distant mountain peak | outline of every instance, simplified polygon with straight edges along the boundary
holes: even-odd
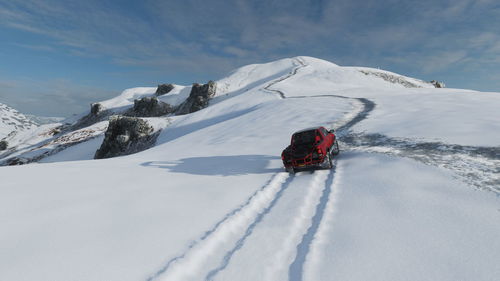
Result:
[[[39,125],[35,121],[11,107],[0,103],[0,140],[15,132],[28,130],[36,127]]]

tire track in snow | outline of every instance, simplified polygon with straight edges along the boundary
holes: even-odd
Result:
[[[288,272],[288,276],[290,281],[299,281],[303,280],[303,270],[306,259],[311,247],[312,241],[313,241],[324,216],[326,207],[331,193],[332,188],[331,187],[334,179],[336,168],[337,162],[335,159],[334,165],[327,177],[325,187],[320,198],[319,202],[316,207],[316,211],[313,217],[312,216],[311,224],[302,238],[301,242],[298,244],[296,249],[297,253],[294,261],[290,264]]]
[[[310,280],[312,281],[321,280],[321,276],[318,274],[320,266],[324,259],[324,245],[332,239],[331,233],[332,227],[336,213],[337,205],[340,195],[339,183],[341,182],[342,174],[342,164],[337,164],[336,169],[335,178],[332,183],[331,190],[325,209],[325,213],[312,242],[309,253],[303,266],[302,277],[305,280]]]
[[[198,240],[192,243],[184,253],[169,260],[164,267],[146,280],[186,280],[187,278],[196,276],[210,261],[210,257],[216,255],[219,250],[226,244],[228,240],[237,239],[239,230],[250,224],[253,224],[252,219],[260,216],[261,213],[269,209],[269,205],[276,201],[293,178],[287,173],[278,173],[265,185],[250,197],[241,205],[227,214],[209,230],[204,233]]]
[[[287,273],[287,268],[295,256],[296,247],[306,231],[315,212],[318,202],[325,187],[324,183],[331,171],[317,170],[313,179],[307,187],[307,193],[302,203],[299,207],[298,212],[293,214],[294,218],[292,223],[286,233],[287,233],[280,245],[279,249],[275,254],[264,275],[265,276],[264,280],[282,280]]]
[[[250,236],[255,228],[262,220],[273,208],[281,197],[283,193],[288,187],[294,177],[295,176],[290,176],[287,180],[282,186],[268,206],[261,211],[255,218],[253,222],[247,227],[242,237],[238,239],[233,248],[230,249],[224,256],[221,263],[215,268],[209,271],[205,278],[206,281],[211,281],[218,273],[222,271],[228,266],[231,259],[236,252],[243,247],[247,238]]]
[[[338,98],[351,100],[356,101],[359,105],[356,110],[347,114],[347,118],[339,123],[338,125],[337,121],[332,123],[332,127],[337,127],[336,131],[338,136],[344,135],[348,133],[351,127],[362,121],[366,119],[376,106],[374,102],[368,99],[364,98],[352,98],[344,96],[338,95],[319,95],[303,96],[285,97],[291,99],[324,98]]]
[[[286,98],[285,94],[282,91],[274,89],[270,89],[270,87],[291,77],[297,74],[298,70],[307,66],[309,66],[300,58],[296,58],[295,61],[298,65],[288,74],[273,81],[268,84],[263,88],[265,91],[277,93],[282,99]]]
[[[166,272],[172,264],[185,257],[188,251],[195,247],[198,244],[206,239],[212,234],[224,223],[231,217],[235,215],[239,212],[244,208],[247,207],[254,198],[258,194],[263,191],[266,187],[270,186],[273,181],[279,174],[276,174],[264,184],[261,188],[256,191],[242,204],[228,213],[220,220],[210,229],[205,232],[201,237],[196,240],[192,241],[188,247],[183,253],[168,260],[162,268],[148,278],[147,281],[151,281],[155,279],[159,276]]]

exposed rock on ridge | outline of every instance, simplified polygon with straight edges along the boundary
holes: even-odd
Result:
[[[435,86],[435,88],[445,88],[445,83],[443,82],[438,81],[434,80],[433,80],[429,82]]]
[[[80,119],[75,123],[73,125],[67,126],[62,127],[61,130],[63,132],[67,132],[77,130],[91,125],[96,123],[107,119],[111,114],[111,112],[107,110],[104,106],[99,103],[91,103],[90,113],[86,115]]]
[[[175,88],[173,84],[161,84],[160,86],[159,84],[155,93],[156,96],[160,96],[168,93]]]
[[[196,83],[193,84],[189,97],[180,105],[176,111],[176,114],[180,115],[195,112],[204,108],[208,106],[209,100],[215,95],[216,91],[216,83],[213,81],[209,81],[208,83],[203,85]]]
[[[407,88],[422,88],[422,87],[405,79],[404,77],[383,72],[379,72],[363,70],[360,70],[360,72],[366,75],[372,75],[381,78],[386,81],[395,84],[399,84]]]
[[[95,153],[94,159],[98,159],[109,158],[124,155],[132,154],[149,148],[154,145],[159,134],[159,131],[155,133],[153,127],[148,124],[145,120],[136,117],[116,116],[112,116],[110,119],[108,128],[105,134],[104,140],[100,148]]]
[[[156,97],[145,97],[143,98],[134,100],[134,105],[132,109],[128,111],[125,115],[129,116],[144,117],[157,117],[165,115],[174,112],[173,107],[166,103],[158,100]]]

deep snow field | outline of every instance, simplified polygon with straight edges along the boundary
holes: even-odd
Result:
[[[217,81],[217,95],[207,108],[188,115],[148,118],[148,122],[162,130],[155,147],[135,154],[103,160],[91,160],[102,142],[106,121],[82,129],[93,137],[29,165],[0,167],[0,280],[93,280],[97,281],[158,280],[312,280],[499,280],[500,269],[500,94],[457,89],[437,89],[428,83],[381,70],[356,67],[343,67],[311,57],[297,57],[263,64],[245,66]],[[293,131],[319,125],[335,129],[340,141],[341,151],[332,170],[305,171],[292,175],[285,172],[279,154],[287,146]],[[131,106],[136,98],[153,95],[156,87],[126,89],[119,97],[103,102],[107,109],[122,109]],[[43,132],[57,126],[53,124],[40,127],[15,140],[20,151],[10,155],[28,155],[45,136]],[[189,95],[190,87],[176,85],[175,90],[160,99],[178,105]],[[404,84],[387,81],[372,73],[383,74],[419,88],[406,88]]]

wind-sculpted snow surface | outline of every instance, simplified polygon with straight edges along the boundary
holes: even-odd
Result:
[[[456,145],[439,142],[423,142],[410,139],[396,138],[392,138],[379,134],[369,134],[355,133],[346,135],[342,137],[342,143],[346,148],[351,150],[385,154],[400,157],[407,157],[421,162],[425,164],[443,167],[452,171],[463,181],[468,183],[480,189],[490,190],[500,194],[500,147],[480,147]]]
[[[0,233],[0,280],[121,280],[212,280],[216,281],[337,280],[496,280],[499,275],[500,199],[493,191],[498,192],[500,125],[497,109],[500,105],[500,94],[451,89],[435,89],[419,80],[388,73],[402,81],[408,81],[423,88],[410,88],[359,71],[387,72],[365,68],[347,67],[308,57],[297,57],[264,64],[245,66],[216,81],[216,92],[208,107],[186,115],[146,119],[156,129],[162,129],[155,146],[139,153],[105,160],[85,161],[94,155],[107,123],[97,123],[80,131],[51,135],[57,128],[48,126],[36,132],[38,139],[23,144],[24,153],[41,144],[61,145],[65,142],[82,141],[43,160],[49,164],[0,167],[0,220],[4,227]],[[290,143],[290,136],[295,130],[318,125],[333,127],[340,140],[341,153],[336,157],[334,169],[285,173],[278,154]],[[103,108],[122,110],[132,106],[134,99],[154,95],[155,87],[125,90],[119,97],[103,102]],[[190,93],[190,87],[175,86],[158,99],[173,105],[182,103]]]

